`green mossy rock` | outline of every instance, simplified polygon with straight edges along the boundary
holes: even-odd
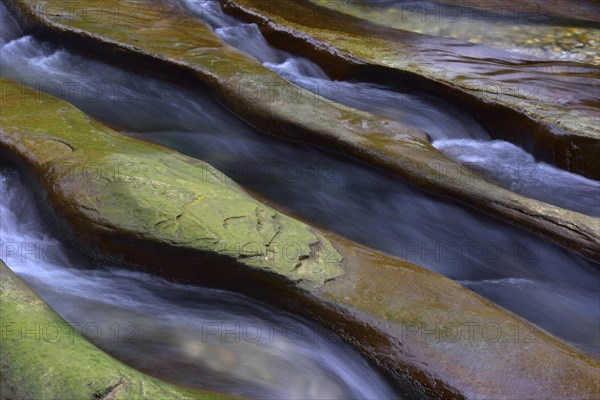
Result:
[[[222,43],[210,29],[178,7],[176,1],[160,2],[145,0],[86,0],[68,4],[30,0],[12,0],[6,4],[31,30],[92,53],[140,68],[163,70],[168,67],[171,75],[191,73],[208,87],[208,91],[233,112],[255,126],[272,134],[307,143],[345,154],[385,169],[428,191],[451,197],[527,229],[585,256],[600,260],[600,233],[599,220],[520,196],[493,184],[438,152],[424,138],[424,134],[372,115],[339,105],[293,85],[282,79],[255,60]],[[286,2],[286,7],[271,7],[273,12],[286,10],[293,14],[302,10],[295,0]],[[327,47],[333,54],[336,67],[344,68],[343,58],[338,50]],[[321,27],[324,18],[332,18],[328,13],[318,15],[314,22]],[[345,26],[330,24],[331,29],[344,30]],[[372,39],[375,45],[382,39]],[[357,21],[349,20],[349,27]],[[230,1],[227,11],[233,7]]]
[[[197,253],[219,255],[217,284],[241,276],[240,291],[321,323],[344,338],[388,375],[396,386],[414,398],[597,398],[599,363],[443,276],[311,228],[258,202],[206,164],[163,148],[123,136],[93,121],[65,102],[46,96],[2,79],[5,90],[1,103],[0,149],[10,152],[25,172],[32,172],[58,215],[66,219],[81,246],[90,241],[117,254],[137,246],[144,249],[134,255],[149,261],[161,253],[185,255],[178,259],[160,256],[161,275],[174,280],[180,268],[188,269],[188,275],[202,280],[210,265],[204,260],[197,261],[192,255]],[[256,252],[223,249],[250,240],[264,240]],[[119,389],[120,377],[103,382],[98,390]],[[303,254],[282,252],[286,241]],[[26,382],[20,390],[37,390],[34,383]],[[20,90],[8,90],[8,85],[16,85]],[[39,370],[53,367],[44,363]],[[478,328],[471,335],[470,326]]]
[[[13,400],[40,399],[67,399],[71,400],[106,399],[226,399],[231,397],[177,387],[146,375],[127,366],[107,355],[85,339],[28,287],[0,260],[0,398]]]
[[[192,247],[198,250],[231,258],[246,266],[266,270],[295,281],[301,281],[307,286],[316,286],[343,273],[339,263],[341,258],[328,241],[305,225],[274,210],[251,197],[232,181],[208,164],[120,134],[93,121],[69,104],[0,79],[4,92],[1,117],[0,146],[26,158],[26,162],[44,178],[43,185],[48,188],[54,204],[60,207],[59,213],[103,233],[117,233],[133,238],[140,238],[162,244]],[[286,251],[292,245],[295,252]]]

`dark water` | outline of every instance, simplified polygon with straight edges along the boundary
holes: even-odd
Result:
[[[165,145],[207,161],[246,187],[264,196],[277,205],[343,236],[408,260],[459,281],[468,287],[590,353],[598,354],[600,350],[600,276],[597,265],[523,231],[452,203],[425,194],[408,185],[359,164],[340,159],[312,148],[275,139],[256,132],[200,93],[82,57],[27,36],[10,42],[1,49],[2,74],[33,87],[41,88],[67,99],[86,112],[124,128],[132,135]],[[65,92],[68,83],[76,84],[77,90]],[[544,175],[544,179],[553,181],[554,177]]]
[[[548,203],[600,218],[600,183],[535,160],[533,156],[517,146],[502,140],[491,141],[488,133],[472,118],[442,100],[406,92],[402,92],[386,87],[369,83],[336,81],[331,80],[320,67],[308,59],[290,54],[271,46],[263,36],[256,24],[243,23],[223,13],[217,0],[183,0],[190,10],[215,31],[218,36],[227,43],[253,57],[285,79],[301,87],[342,104],[383,116],[429,134],[435,147],[450,157],[485,173],[486,177],[513,191]]]
[[[241,295],[225,291],[172,283],[147,274],[122,270],[116,266],[94,267],[73,264],[59,241],[50,235],[40,221],[36,208],[23,182],[13,170],[0,170],[0,254],[2,259],[60,315],[95,344],[126,363],[155,376],[192,387],[207,388],[250,398],[321,399],[384,399],[399,398],[354,350],[330,333],[296,317]]]

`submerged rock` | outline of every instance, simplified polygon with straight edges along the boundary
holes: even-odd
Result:
[[[0,147],[24,172],[34,172],[31,185],[49,200],[48,205],[56,211],[55,221],[63,221],[64,233],[101,259],[123,260],[123,264],[143,268],[169,278],[233,289],[316,321],[334,331],[387,373],[397,388],[415,398],[505,397],[510,398],[552,397],[557,398],[592,398],[598,394],[597,379],[599,363],[443,276],[317,230],[261,204],[228,179],[213,180],[213,168],[202,162],[163,148],[120,135],[90,119],[69,104],[20,86],[18,90],[6,90],[2,100]],[[226,251],[219,244],[251,243],[253,239],[262,243],[251,252],[238,249]],[[5,89],[11,82],[0,80]],[[292,245],[295,252],[285,252]]]
[[[511,18],[518,17],[531,20],[537,20],[543,17],[552,17],[573,22],[583,21],[592,24],[597,25],[600,11],[600,6],[596,0],[506,0],[499,2],[492,0],[486,0],[474,2],[466,2],[459,0],[442,0],[439,2],[460,6],[468,6],[480,10],[490,10],[495,12],[502,16],[506,16]]]
[[[0,351],[2,355],[0,363],[0,397],[7,399],[149,399],[225,399],[231,397],[218,394],[187,389],[175,386],[143,374],[117,361],[94,346],[50,308],[47,304],[28,287],[0,260],[0,318],[1,330]]]

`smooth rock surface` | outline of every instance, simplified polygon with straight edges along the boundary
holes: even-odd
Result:
[[[123,61],[136,68],[146,68],[152,63],[152,69],[191,80],[190,73],[204,84],[208,95],[214,96],[233,112],[255,126],[272,134],[308,143],[348,155],[390,171],[429,191],[456,199],[532,231],[559,244],[596,260],[600,260],[600,220],[521,196],[492,184],[471,170],[444,156],[423,139],[419,139],[422,133],[407,129],[396,123],[334,103],[291,84],[267,69],[255,60],[227,46],[204,25],[183,11],[174,2],[158,3],[147,0],[125,1],[119,0],[85,1],[74,3],[71,7],[34,0],[11,0],[7,4],[29,28],[86,52],[91,52],[116,61]]]
[[[12,153],[12,161],[34,177],[57,216],[66,219],[67,233],[75,237],[79,245],[98,246],[102,251],[97,256],[123,257],[131,263],[142,260],[138,266],[170,278],[209,283],[235,289],[318,322],[334,331],[387,373],[397,388],[413,398],[595,398],[598,394],[597,380],[600,364],[445,277],[311,228],[261,204],[227,179],[214,181],[211,166],[169,150],[125,137],[91,120],[66,102],[20,87],[20,91],[6,91],[2,99],[0,149]],[[255,253],[224,251],[216,245],[215,238],[230,247],[237,240],[263,240],[277,229],[264,214],[279,223],[281,234]],[[282,253],[285,244],[293,244],[295,249],[309,248],[309,252],[290,262],[291,253]],[[252,219],[242,215],[243,211],[263,210]],[[228,214],[234,203],[236,214]]]
[[[73,221],[85,221],[95,230],[109,235],[118,231],[150,241],[180,245],[188,244],[199,250],[234,258],[242,264],[288,276],[309,286],[315,286],[344,273],[338,264],[341,257],[323,236],[313,232],[311,228],[268,207],[247,195],[241,188],[208,164],[132,139],[110,130],[91,120],[74,107],[45,95],[34,94],[21,86],[21,90],[8,94],[2,103],[0,142],[2,147],[22,156],[28,156],[33,169],[41,175],[60,213]],[[293,244],[295,252],[283,253],[286,244]],[[2,79],[3,88],[8,89],[7,81]]]
[[[226,12],[248,21],[257,23],[268,40],[280,48],[305,55],[317,62],[337,79],[358,79],[410,87],[436,95],[456,104],[474,116],[488,131],[523,145],[535,155],[570,171],[595,179],[600,179],[600,130],[597,123],[599,104],[597,93],[600,88],[600,67],[585,63],[548,61],[462,41],[387,28],[316,5],[306,0],[289,0],[284,8],[272,1],[244,0],[222,0]]]

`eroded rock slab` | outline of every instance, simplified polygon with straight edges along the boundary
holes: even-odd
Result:
[[[505,1],[501,2],[491,1],[404,2],[391,0],[374,2],[366,1],[352,1],[308,0],[313,3],[378,24],[402,30],[462,40],[481,44],[531,56],[562,61],[580,61],[600,65],[600,56],[597,51],[600,35],[600,4],[583,8],[586,12],[579,15],[587,17],[590,21],[568,19],[575,13],[565,13],[565,8],[570,11],[583,3],[578,1],[537,2]],[[542,8],[552,2],[559,7],[553,10],[564,14],[555,16],[551,11]]]
[[[196,77],[206,86],[206,91],[235,113],[266,132],[340,152],[388,170],[429,191],[451,197],[524,227],[556,243],[600,261],[600,229],[598,220],[521,196],[492,184],[439,152],[422,138],[423,134],[406,128],[399,124],[334,103],[290,84],[252,59],[224,44],[205,26],[179,8],[176,2],[159,3],[148,0],[124,1],[120,0],[82,1],[65,6],[62,2],[47,2],[36,0],[12,0],[6,3],[31,30],[75,47],[133,67],[165,72],[173,76]],[[343,63],[335,61],[339,68],[345,68]]]
[[[34,177],[57,217],[66,221],[66,234],[76,237],[79,244],[103,249],[96,256],[122,257],[137,265],[169,278],[208,283],[234,289],[318,322],[336,332],[387,373],[394,385],[413,398],[593,398],[598,395],[597,378],[600,364],[443,276],[319,231],[263,205],[225,177],[214,178],[215,169],[202,162],[150,144],[125,137],[93,121],[67,103],[20,86],[20,90],[5,91],[2,101],[0,148],[11,155],[13,162]],[[263,246],[234,247],[254,240]]]
[[[28,287],[0,260],[0,334],[0,396],[4,399],[149,399],[221,399],[232,398],[218,394],[180,388],[143,374],[114,359],[83,338],[77,330],[73,328],[57,314],[34,292]]]
[[[272,1],[246,0],[223,0],[224,11],[248,21],[256,22],[269,40],[279,47],[308,56],[323,66],[333,76],[340,79],[355,78],[385,83],[392,83],[437,95],[459,106],[475,117],[488,131],[522,145],[539,157],[570,171],[595,179],[600,179],[600,130],[597,123],[599,106],[600,68],[591,64],[547,61],[461,41],[386,28],[314,4],[306,0],[289,0],[284,8]]]
[[[204,162],[181,156],[121,135],[92,121],[72,106],[44,95],[38,96],[22,87],[8,95],[2,106],[0,141],[3,148],[26,157],[32,168],[44,177],[44,183],[61,214],[72,220],[91,225],[95,231],[107,234],[123,232],[132,237],[142,237],[146,240],[177,245],[189,245],[207,252],[235,258],[242,264],[288,276],[313,287],[342,274],[338,263],[341,257],[323,236],[312,231],[309,227],[278,212],[249,197],[238,185]],[[283,255],[282,243],[293,243],[295,252]],[[0,80],[5,90],[10,88],[6,80]]]

